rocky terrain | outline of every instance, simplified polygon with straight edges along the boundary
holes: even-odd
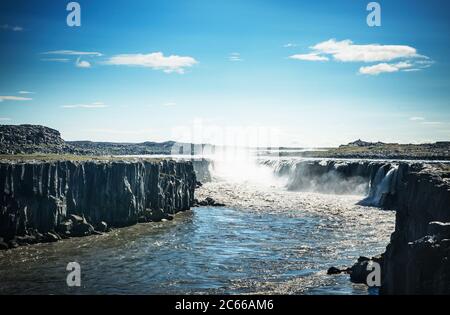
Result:
[[[98,156],[113,155],[153,155],[158,154],[162,155],[177,154],[182,154],[189,155],[203,152],[207,145],[201,144],[196,145],[171,141],[163,142],[159,143],[155,142],[131,143],[98,142],[86,141],[64,141],[61,137],[59,131],[43,126],[35,125],[0,125],[0,154],[7,155],[30,154],[42,153],[51,154],[68,154]],[[211,150],[211,148],[206,149]]]
[[[130,225],[140,222],[157,221],[164,219],[170,220],[172,215],[179,211],[188,210],[194,203],[194,192],[196,184],[196,176],[191,162],[159,161],[91,161],[0,161],[0,248],[5,249],[40,242],[48,242],[71,236],[83,236],[106,231],[110,227],[118,227]]]
[[[450,160],[450,141],[432,143],[428,144],[407,144],[389,143],[375,142],[375,143],[358,140],[345,145],[341,145],[339,148],[328,148],[325,150],[314,150],[302,152],[290,152],[288,151],[279,153],[282,156],[295,156],[304,157],[327,158],[344,158],[367,159],[395,159],[418,160]]]
[[[112,155],[123,155],[182,154],[186,155],[206,153],[214,153],[216,149],[214,145],[181,143],[169,141],[159,143],[155,142],[131,143],[100,142],[84,141],[64,141],[58,131],[47,127],[36,125],[0,125],[0,154],[24,154],[43,153],[89,155],[93,156]],[[430,144],[405,144],[374,142],[369,142],[358,140],[336,148],[327,148],[319,150],[299,151],[294,148],[273,148],[259,152],[267,155],[326,158],[391,159],[427,160],[450,160],[450,141]]]
[[[0,125],[0,154],[29,154],[38,152],[43,153],[54,153],[59,154],[66,153],[75,154],[84,153],[65,143],[60,134],[59,131],[42,126],[32,125],[22,125],[18,126],[14,125]]]

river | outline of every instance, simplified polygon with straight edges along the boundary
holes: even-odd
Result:
[[[326,269],[331,266],[349,266],[361,255],[369,256],[383,253],[394,227],[394,212],[355,205],[363,196],[357,195],[338,195],[287,191],[281,187],[224,181],[214,181],[203,186],[197,193],[199,198],[210,196],[226,203],[228,207],[198,207],[186,212],[177,214],[172,221],[142,224],[114,230],[108,234],[79,238],[74,238],[51,244],[41,244],[0,252],[0,294],[216,294],[369,294],[365,286],[350,284],[348,275],[326,276]],[[81,267],[81,287],[69,288],[66,283],[68,262],[78,262]]]

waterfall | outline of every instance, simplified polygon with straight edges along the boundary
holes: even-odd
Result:
[[[365,199],[360,202],[361,205],[370,206],[380,207],[387,206],[388,202],[387,197],[395,195],[395,189],[398,171],[398,165],[387,164],[378,168],[375,177],[371,181],[369,187],[369,194]]]
[[[338,194],[364,195],[368,192],[369,175],[367,167],[368,163],[361,161],[323,160],[299,159],[280,159],[276,160],[270,160],[260,161],[261,164],[271,168],[274,175],[285,179],[286,183],[285,188],[292,191],[305,191]]]

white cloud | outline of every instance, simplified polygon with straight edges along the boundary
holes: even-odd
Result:
[[[177,104],[174,102],[168,102],[163,105],[165,106],[174,106]]]
[[[329,59],[328,57],[324,56],[320,56],[319,54],[315,53],[309,53],[307,54],[296,54],[289,57],[291,59],[301,60],[308,61],[328,61]]]
[[[34,92],[22,90],[22,91],[17,92],[20,94],[36,94]]]
[[[0,96],[0,102],[7,101],[30,101],[33,99],[31,98],[26,97],[10,96]]]
[[[231,61],[243,61],[243,59],[241,57],[240,53],[239,53],[233,52],[235,53],[231,53],[228,58],[230,62]]]
[[[102,102],[93,102],[95,103],[87,104],[82,104],[66,105],[60,106],[63,108],[81,108],[90,109],[101,108],[105,108],[109,106],[107,105]]]
[[[174,72],[182,74],[185,70],[185,68],[191,67],[198,63],[193,57],[172,55],[165,57],[162,52],[154,52],[156,53],[142,54],[122,54],[114,56],[110,58],[106,61],[106,64],[111,65],[117,65],[132,66],[145,67],[150,68],[156,70],[161,70],[166,73],[170,73]]]
[[[297,44],[292,43],[288,43],[282,46],[285,48],[288,48],[297,47]]]
[[[330,39],[310,47],[311,52],[304,54],[298,54],[290,56],[291,59],[310,61],[326,61],[331,58],[337,62],[345,62],[378,63],[373,65],[360,67],[359,73],[370,75],[377,75],[381,73],[391,73],[400,71],[407,72],[412,72],[429,67],[434,63],[429,57],[418,54],[417,49],[413,47],[405,45],[390,45],[372,44],[358,45],[349,40],[336,41],[335,39]]]
[[[91,66],[91,65],[88,61],[82,60],[81,61],[79,57],[76,61],[76,67],[83,68],[90,68]]]
[[[0,121],[10,121],[13,119],[6,117],[0,117]]]
[[[402,61],[397,63],[392,64],[382,63],[371,66],[361,67],[359,71],[361,74],[376,75],[380,74],[381,73],[387,73],[401,71],[408,72],[413,71],[417,71],[420,69],[412,68],[413,64],[409,62]]]
[[[399,71],[399,69],[393,65],[385,63],[381,63],[376,65],[370,66],[362,67],[359,69],[359,73],[363,74],[372,75],[377,75],[381,73],[390,73]]]
[[[402,58],[427,58],[424,56],[420,56],[415,48],[404,45],[382,45],[378,44],[356,45],[350,40],[337,41],[334,39],[330,39],[330,40],[319,43],[311,47],[313,51],[320,54],[331,55],[335,60],[345,62],[375,62],[390,61]]]
[[[24,30],[24,28],[20,26],[14,26],[6,24],[2,24],[4,25],[0,25],[0,29],[6,30],[10,30],[15,32],[19,32]]]
[[[416,116],[412,117],[410,117],[409,120],[414,121],[424,121],[425,119],[424,117]]]
[[[57,50],[53,51],[50,51],[42,53],[42,54],[51,55],[62,55],[81,56],[103,56],[103,54],[98,52],[77,51],[72,50]]]

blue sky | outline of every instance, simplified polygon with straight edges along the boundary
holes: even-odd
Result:
[[[418,143],[450,139],[450,65],[448,60],[450,55],[450,3],[446,1],[380,1],[382,27],[368,27],[366,23],[368,0],[312,1],[232,0],[102,1],[98,0],[78,1],[81,7],[81,27],[69,27],[66,23],[68,1],[45,0],[33,1],[14,0],[0,2],[0,124],[41,124],[60,130],[66,140],[131,141],[193,140],[202,142],[225,143],[228,129],[262,130],[258,135],[258,145],[309,146],[339,145],[359,138],[374,141]]]

